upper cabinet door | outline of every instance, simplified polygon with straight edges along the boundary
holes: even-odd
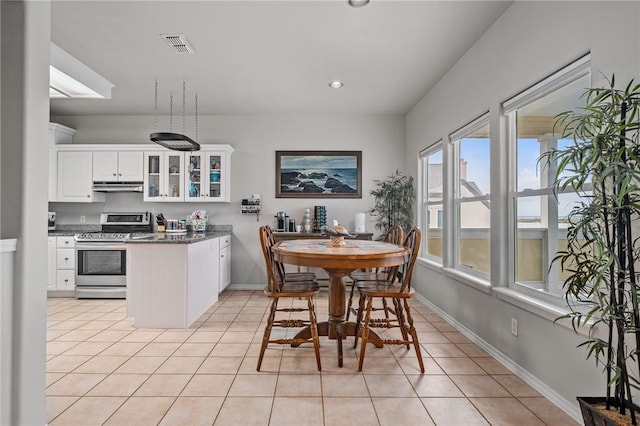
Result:
[[[227,195],[225,187],[228,176],[228,171],[226,167],[225,153],[221,152],[211,152],[206,153],[208,177],[208,181],[206,197],[207,197],[209,201],[228,201]]]
[[[205,163],[203,160],[203,155],[200,153],[185,153],[185,171],[186,175],[185,180],[185,201],[204,201],[204,195],[203,180],[206,176],[206,171],[204,167]]]
[[[114,182],[118,180],[118,151],[95,151],[93,154],[93,181],[100,182]]]
[[[118,180],[128,182],[142,182],[144,174],[143,169],[144,160],[143,159],[143,151],[120,151],[118,154]]]
[[[164,152],[145,152],[143,161],[144,171],[144,178],[143,201],[161,201],[163,197],[163,192],[164,188],[161,177],[161,168],[164,157]]]
[[[168,152],[165,155],[165,164],[166,166],[164,171],[165,183],[165,197],[162,201],[184,201],[184,196],[183,192],[184,184],[184,156],[182,153]]]
[[[97,194],[92,191],[92,152],[72,151],[59,151],[58,156],[58,201],[63,202],[83,202],[104,201],[104,194]]]
[[[143,181],[144,172],[143,171],[143,155],[142,151],[95,151],[93,154],[93,181],[106,182],[115,182],[119,181],[134,182],[139,182]]]
[[[183,153],[167,152],[157,151],[157,152],[144,152],[144,201],[158,201],[167,202],[184,201],[184,196],[183,192],[184,184],[184,157]]]
[[[229,202],[229,182],[230,170],[228,169],[229,155],[226,151],[205,151],[207,150],[196,153],[191,153],[185,154],[185,201],[212,202]]]

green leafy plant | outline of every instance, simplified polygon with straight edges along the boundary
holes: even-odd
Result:
[[[551,167],[556,167],[554,188],[557,195],[566,191],[576,191],[581,197],[568,216],[567,248],[557,253],[552,262],[559,264],[566,276],[562,289],[571,312],[558,319],[570,319],[574,328],[589,327],[589,338],[580,345],[587,349],[587,358],[594,358],[597,364],[605,368],[607,384],[606,401],[607,410],[614,406],[622,416],[629,410],[632,424],[637,424],[631,388],[640,389],[640,382],[632,371],[640,371],[640,306],[638,298],[638,277],[634,266],[639,256],[637,232],[640,213],[640,157],[639,128],[640,86],[631,81],[624,90],[615,89],[615,77],[611,77],[606,88],[592,88],[585,91],[586,106],[575,111],[568,111],[558,115],[554,130],[559,128],[563,138],[570,138],[573,142],[565,147],[551,150],[541,156],[541,160]],[[594,331],[596,326],[604,327],[607,336],[601,337]]]
[[[393,174],[384,180],[373,180],[377,188],[369,192],[374,198],[374,207],[369,211],[374,218],[376,230],[380,231],[381,235],[377,239],[383,239],[389,228],[397,224],[401,226],[406,232],[413,226],[413,216],[412,205],[415,198],[413,183],[413,177],[404,175],[397,169]]]

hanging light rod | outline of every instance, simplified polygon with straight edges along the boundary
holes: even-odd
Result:
[[[170,125],[170,132],[155,132],[150,134],[150,140],[155,143],[172,150],[181,151],[196,151],[200,150],[200,145],[196,141],[185,135],[185,114],[186,92],[186,83],[183,78],[183,103],[182,120],[183,134],[172,132],[172,125]],[[158,92],[158,84],[156,79],[155,84],[154,126],[154,129],[157,130],[157,114]],[[195,99],[195,110],[196,140],[198,136],[198,123],[197,100],[197,93]],[[170,98],[170,123],[172,122],[173,100],[173,95]]]

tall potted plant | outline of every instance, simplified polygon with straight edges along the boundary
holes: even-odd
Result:
[[[376,230],[380,231],[381,233],[378,239],[382,239],[389,229],[395,225],[399,225],[407,232],[413,225],[413,216],[412,205],[415,198],[413,183],[413,177],[404,175],[397,169],[393,174],[384,180],[374,180],[376,188],[370,191],[370,195],[374,196],[374,207],[369,211],[374,218]]]
[[[606,396],[602,398],[578,398],[586,425],[591,424],[620,424],[603,419],[601,410],[593,410],[594,404],[603,404],[607,413],[616,412],[634,425],[638,424],[639,408],[633,404],[632,389],[640,389],[637,374],[640,369],[640,306],[638,280],[635,264],[640,255],[638,237],[638,219],[640,215],[640,86],[631,81],[624,90],[615,88],[615,77],[611,77],[606,88],[593,88],[585,90],[586,105],[578,110],[565,112],[557,116],[556,127],[563,137],[574,141],[565,147],[548,151],[541,158],[548,166],[555,167],[555,189],[558,194],[566,190],[575,191],[582,196],[568,216],[567,248],[557,253],[552,261],[559,264],[566,275],[562,289],[571,312],[560,318],[571,319],[574,329],[587,326],[590,336],[579,345],[587,348],[587,358],[593,357],[606,373]],[[607,331],[602,337],[594,332],[596,326]]]

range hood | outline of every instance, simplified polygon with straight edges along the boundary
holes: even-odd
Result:
[[[143,182],[139,181],[106,182],[94,181],[92,190],[96,192],[143,192]]]

